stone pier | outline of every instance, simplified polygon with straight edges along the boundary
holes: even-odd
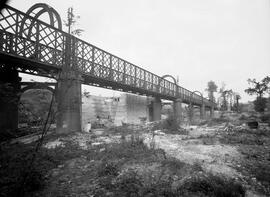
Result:
[[[162,106],[161,103],[161,99],[157,97],[155,97],[151,102],[150,106],[149,107],[149,121],[156,121],[161,120],[161,110]]]
[[[180,123],[182,119],[182,100],[180,98],[176,99],[173,103],[173,105],[174,115],[176,119],[178,124],[180,124]]]
[[[214,116],[214,107],[212,105],[210,108],[210,118],[213,118]]]
[[[81,106],[82,102],[81,97],[81,76],[80,76],[74,71],[65,71],[67,72],[62,72],[59,80],[58,81],[58,85],[56,94],[57,98],[57,133],[79,132],[82,130],[81,123]]]
[[[0,130],[3,131],[7,129],[10,130],[16,130],[18,127],[18,105],[20,97],[20,84],[21,78],[20,78],[17,70],[10,68],[4,68],[0,70],[0,123]]]
[[[201,120],[205,119],[205,104],[203,103],[200,108],[200,118]]]

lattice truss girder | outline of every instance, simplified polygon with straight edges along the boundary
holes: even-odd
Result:
[[[183,88],[178,86],[174,83],[160,77],[137,66],[94,46],[49,25],[10,7],[7,7],[0,15],[0,52],[12,54],[31,59],[41,63],[49,64],[60,67],[66,64],[65,54],[67,54],[67,41],[69,38],[71,45],[70,57],[66,55],[66,58],[70,58],[70,67],[79,71],[84,75],[115,82],[144,90],[166,96],[166,97],[170,96],[174,98],[180,97],[187,100],[191,98],[195,102],[201,102],[201,97],[196,94],[191,95],[191,92]]]
[[[63,53],[63,40],[64,36],[62,32],[54,28],[49,25],[15,10],[7,8],[0,14],[0,18],[1,40],[1,51],[4,52],[18,55],[23,57],[50,64],[53,64],[57,66],[61,66]]]

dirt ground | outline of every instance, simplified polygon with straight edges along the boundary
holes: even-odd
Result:
[[[148,131],[140,132],[140,136],[144,139],[144,143],[148,145],[149,147],[154,145],[155,149],[163,149],[167,155],[189,164],[199,164],[206,171],[216,174],[220,174],[240,181],[245,187],[247,189],[246,196],[250,197],[255,196],[267,196],[267,192],[269,194],[269,179],[261,178],[264,182],[258,179],[255,174],[252,174],[252,169],[246,168],[246,164],[251,162],[249,153],[244,153],[240,150],[251,148],[255,151],[262,147],[265,149],[259,154],[265,154],[259,156],[263,158],[261,161],[252,161],[255,169],[257,162],[266,166],[269,164],[269,155],[266,153],[270,151],[269,141],[270,137],[269,134],[270,130],[265,130],[268,134],[258,137],[256,133],[250,137],[253,138],[262,138],[266,142],[258,146],[261,147],[259,148],[254,148],[254,144],[257,146],[256,142],[248,144],[240,143],[243,138],[241,131],[227,130],[227,127],[225,123],[214,126],[191,126],[183,128],[189,132],[185,135],[169,134],[160,131],[153,137],[153,133]],[[102,144],[109,144],[115,142],[119,142],[121,139],[121,135],[117,134],[108,134],[100,131],[94,140],[91,134],[79,134],[74,136],[72,140],[77,142],[83,149]],[[64,177],[74,176],[74,172],[83,173],[75,169],[82,165],[86,168],[89,163],[83,158],[68,161],[69,171],[65,167],[64,175],[60,168],[54,171],[58,176],[60,172]],[[224,144],[224,139],[228,139],[230,135],[235,135],[239,142],[235,142],[231,143],[226,140]],[[53,144],[58,145],[59,141],[57,140],[54,142],[50,142],[45,146],[49,146],[53,147]],[[244,127],[241,130],[247,130],[248,134],[255,132]],[[125,138],[129,138],[131,136],[126,134]],[[75,175],[80,179],[80,175]],[[72,174],[69,174],[72,169]],[[83,183],[84,185],[88,183]]]
[[[129,127],[106,130],[96,130],[89,133],[77,133],[69,136],[49,137],[43,147],[49,151],[59,148],[63,148],[62,151],[68,151],[68,159],[63,159],[63,162],[52,168],[46,175],[46,186],[40,191],[33,194],[33,196],[94,196],[93,191],[100,189],[100,180],[96,179],[97,171],[103,164],[104,157],[110,157],[107,150],[110,145],[120,143],[124,140],[128,141],[132,141],[134,137],[142,139],[144,143],[151,149],[165,151],[159,155],[155,153],[155,158],[152,162],[152,153],[147,155],[148,164],[144,162],[145,158],[139,158],[144,161],[138,163],[134,158],[122,165],[121,174],[129,168],[135,169],[143,174],[147,171],[157,171],[160,167],[160,161],[167,157],[171,157],[190,166],[198,166],[204,171],[212,174],[224,176],[241,183],[245,187],[247,197],[259,197],[270,196],[270,130],[268,126],[262,126],[258,129],[250,129],[246,126],[232,121],[230,122],[221,122],[213,124],[202,124],[199,126],[186,126],[181,128],[182,132],[171,134],[165,130],[151,130],[147,126]],[[190,176],[194,168],[185,167],[181,164],[182,171],[181,174],[185,174],[183,180]],[[66,149],[67,141],[78,144],[81,150]],[[61,157],[62,152],[55,151],[55,157]],[[107,191],[105,196],[113,196]],[[28,142],[24,138],[23,143]],[[200,173],[200,169],[194,173]],[[119,152],[123,151],[120,146]],[[127,157],[133,153],[128,153]],[[169,176],[174,176],[172,172]],[[121,162],[121,158],[117,162]],[[105,180],[104,184],[109,180]]]

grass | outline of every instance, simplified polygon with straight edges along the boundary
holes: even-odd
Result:
[[[58,147],[54,149],[48,149],[42,148],[32,169],[24,191],[25,196],[31,196],[35,194],[39,196],[46,196],[47,192],[52,196],[59,196],[71,195],[78,196],[87,191],[92,195],[101,197],[106,196],[155,196],[159,197],[164,196],[223,196],[243,196],[244,188],[233,180],[227,179],[204,172],[200,164],[190,165],[176,159],[167,156],[163,150],[149,148],[143,143],[143,139],[139,136],[135,135],[128,140],[122,139],[120,143],[105,144],[91,147],[89,150],[82,150],[75,142],[65,141],[65,147]],[[1,168],[0,172],[1,180],[1,196],[13,196],[21,182],[18,178],[27,170],[26,165],[33,151],[34,144],[28,145],[17,144],[17,145],[5,147],[1,150]],[[65,174],[53,177],[47,175],[53,169],[58,169],[58,165],[66,164],[62,171]],[[81,159],[79,163],[73,163],[83,156],[86,159]],[[63,177],[69,177],[68,181],[63,182]],[[73,161],[72,167],[68,167]],[[86,183],[88,184],[82,187]]]
[[[233,130],[229,133],[225,132],[221,134],[219,141],[224,144],[235,145],[237,146],[239,152],[243,155],[244,159],[238,160],[242,163],[240,164],[237,170],[248,177],[249,177],[248,182],[260,192],[266,195],[270,195],[270,153],[269,155],[270,149],[270,134],[268,130],[262,129],[252,129],[254,130],[246,129],[240,130]],[[255,178],[255,182],[249,181]],[[260,182],[260,184],[257,183]]]
[[[218,176],[211,174],[207,173],[209,174],[200,174],[192,177],[185,181],[185,183],[178,188],[177,189],[177,193],[180,195],[189,196],[196,194],[201,194],[198,196],[203,196],[234,197],[244,197],[245,195],[245,190],[240,183],[238,183],[229,178]]]
[[[5,146],[1,146],[1,154],[0,161],[1,165],[0,174],[0,196],[18,196],[20,188],[24,191],[20,191],[20,196],[30,196],[34,192],[43,188],[46,182],[46,176],[49,171],[54,168],[68,160],[75,158],[87,152],[79,148],[77,144],[72,143],[68,143],[65,147],[58,147],[54,149],[48,149],[42,148],[39,152],[33,165],[30,168],[30,162],[33,156],[35,148],[35,144],[33,143],[28,145],[22,144],[17,144]],[[24,187],[22,188],[21,187],[24,177],[27,173],[27,178],[24,182]]]

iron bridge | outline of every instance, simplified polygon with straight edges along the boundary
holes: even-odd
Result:
[[[159,97],[162,99],[173,100],[181,98],[183,102],[189,104],[190,102],[194,105],[200,105],[204,103],[207,108],[216,105],[207,99],[168,80],[146,70],[108,52],[63,31],[60,17],[54,9],[48,6],[35,15],[40,15],[46,11],[50,11],[50,24],[46,23],[31,15],[34,8],[27,13],[24,13],[10,6],[6,6],[2,11],[0,15],[0,68],[6,66],[14,67],[20,72],[49,77],[53,78],[66,66],[80,74],[83,84],[96,86],[144,95]],[[44,6],[45,4],[39,4]]]

